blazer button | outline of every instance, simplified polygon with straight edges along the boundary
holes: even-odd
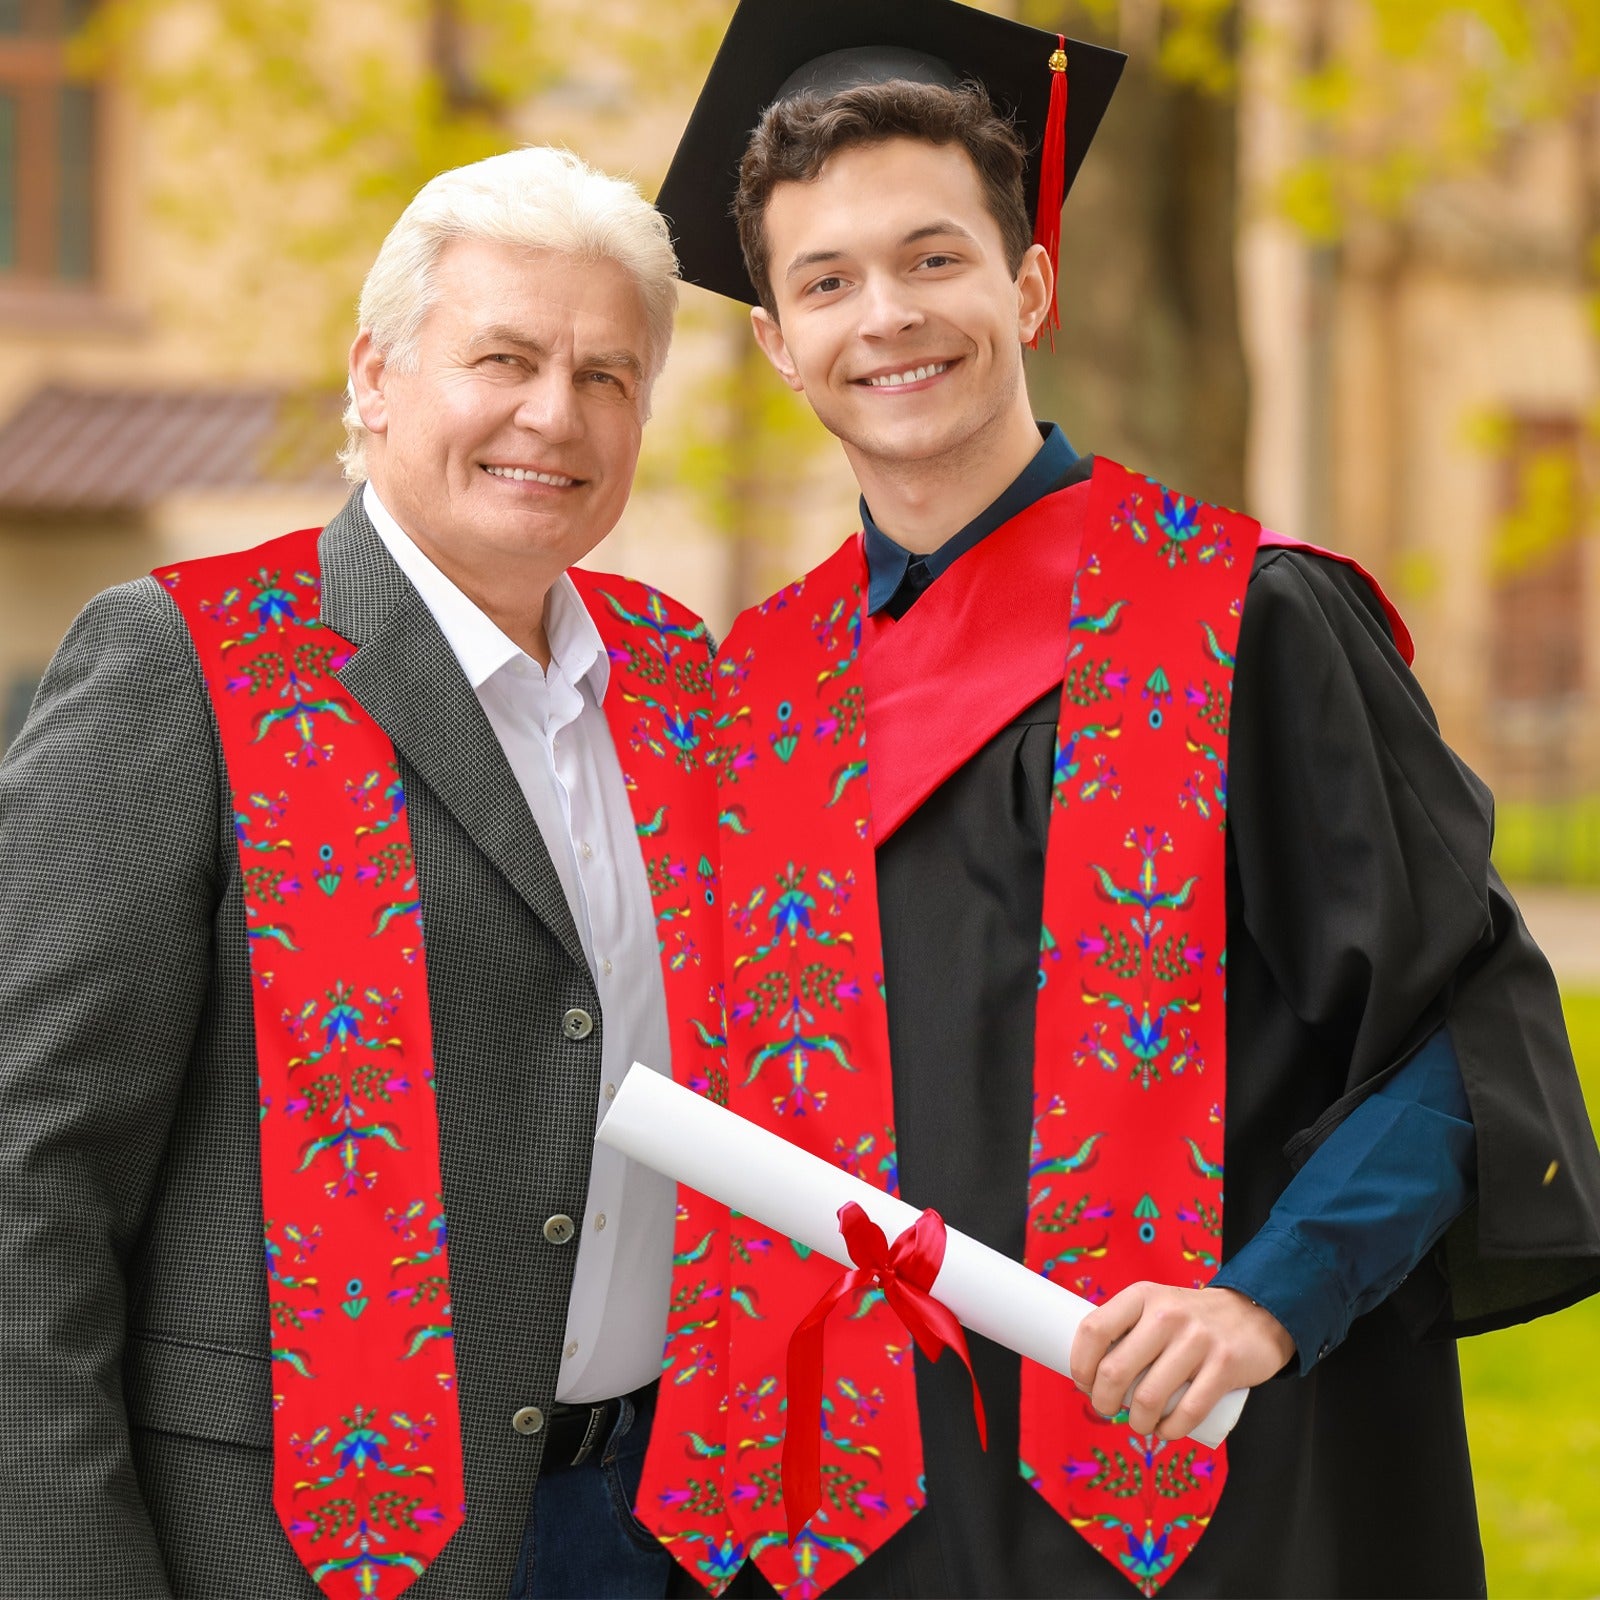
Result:
[[[514,1430],[523,1435],[533,1435],[541,1431],[545,1423],[545,1415],[538,1406],[526,1406],[516,1411],[511,1420]]]
[[[572,1240],[575,1235],[575,1225],[572,1219],[564,1214],[556,1214],[548,1219],[543,1227],[543,1233],[548,1242],[556,1246],[564,1245]]]
[[[562,1030],[565,1037],[570,1040],[577,1041],[586,1038],[593,1030],[593,1020],[588,1012],[580,1008],[573,1008],[566,1011],[562,1019]]]

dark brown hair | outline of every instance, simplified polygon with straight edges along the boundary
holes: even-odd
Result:
[[[939,145],[958,144],[967,152],[979,175],[988,208],[999,227],[1011,273],[1016,274],[1034,235],[1024,199],[1025,149],[1010,123],[997,114],[984,89],[974,82],[953,88],[898,79],[823,95],[805,92],[770,106],[752,135],[741,164],[734,209],[747,271],[765,309],[776,315],[763,216],[773,191],[779,183],[814,181],[830,158],[841,151],[906,137]]]

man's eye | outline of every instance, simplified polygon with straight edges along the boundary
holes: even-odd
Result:
[[[590,381],[614,386],[620,389],[623,387],[621,380],[615,374],[604,371],[596,371],[587,375]]]
[[[814,293],[830,293],[842,285],[843,281],[841,277],[834,275],[819,280],[811,287]]]
[[[949,255],[935,254],[924,258],[921,264],[922,266],[936,268],[954,264],[955,258]]]
[[[508,352],[491,352],[485,359],[492,364],[514,365],[520,359],[515,355]]]

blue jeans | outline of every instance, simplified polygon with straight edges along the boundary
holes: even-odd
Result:
[[[665,1595],[672,1562],[666,1551],[633,1515],[654,1413],[654,1393],[639,1408],[625,1397],[618,1419],[600,1451],[580,1465],[553,1469],[539,1476],[510,1592],[511,1600],[660,1600]]]

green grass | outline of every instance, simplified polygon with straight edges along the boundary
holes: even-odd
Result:
[[[1600,1596],[1600,1301],[1600,1296],[1531,1324],[1462,1342],[1460,1356],[1490,1594],[1499,1597],[1587,1597]],[[1600,1109],[1600,992],[1564,996],[1566,1016],[1592,1116]]]
[[[1547,884],[1600,885],[1600,794],[1564,802],[1538,802],[1496,801],[1494,860],[1502,875],[1510,881]]]

